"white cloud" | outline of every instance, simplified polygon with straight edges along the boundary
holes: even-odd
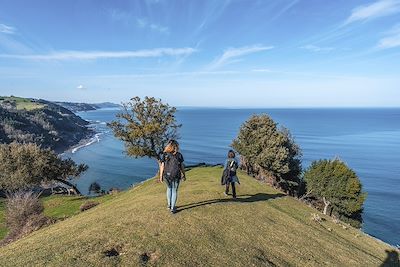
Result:
[[[304,46],[300,47],[300,48],[314,52],[329,52],[335,50],[335,48],[331,47],[321,47],[313,45],[308,45]]]
[[[169,34],[169,28],[167,27],[156,24],[150,22],[146,19],[142,18],[138,18],[137,21],[136,19],[138,27],[143,28],[147,28],[152,30],[155,31],[166,34]]]
[[[232,75],[243,74],[243,72],[235,71],[190,71],[188,72],[181,72],[159,73],[155,73],[133,74],[121,74],[103,75],[93,76],[97,79],[101,78],[110,79],[128,79],[130,78],[135,79],[150,78],[180,77],[179,78],[186,76],[190,77],[195,76],[209,76],[228,75]],[[84,77],[87,78],[91,76],[89,76]]]
[[[179,56],[188,55],[196,52],[196,49],[188,47],[184,48],[161,48],[144,50],[128,51],[58,51],[45,54],[15,55],[17,54],[0,54],[0,58],[7,58],[29,60],[91,60],[111,58],[147,58],[169,56]]]
[[[77,89],[82,90],[86,89],[87,88],[82,85],[78,85],[77,88]]]
[[[344,23],[345,25],[354,22],[359,21],[363,21],[380,17],[388,16],[396,13],[400,12],[400,0],[379,0],[370,4],[359,6],[353,9],[351,14]]]
[[[222,67],[224,65],[239,61],[240,61],[240,57],[251,54],[263,51],[272,49],[275,47],[271,46],[268,46],[255,45],[251,46],[247,46],[238,48],[230,48],[224,51],[224,52],[221,56],[217,58],[210,64],[209,69],[214,69]]]
[[[390,31],[386,32],[386,36],[379,41],[377,45],[377,48],[380,49],[387,49],[391,48],[398,47],[400,46],[400,24],[394,26]]]
[[[10,34],[14,34],[16,32],[16,28],[14,27],[3,24],[0,24],[0,32],[3,33]]]
[[[273,71],[269,69],[253,69],[252,72],[268,73],[271,73]]]

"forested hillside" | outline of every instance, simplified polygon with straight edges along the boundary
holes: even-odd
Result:
[[[0,143],[10,143],[14,141],[25,143],[31,142],[41,145],[42,147],[54,149],[55,151],[60,152],[78,143],[83,139],[88,138],[94,132],[87,127],[89,123],[73,113],[69,110],[58,105],[48,101],[15,97],[0,97]]]

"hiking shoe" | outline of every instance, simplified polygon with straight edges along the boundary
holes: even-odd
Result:
[[[172,214],[175,214],[177,212],[176,208],[174,208],[170,210]]]
[[[225,196],[229,196],[228,195],[225,191],[224,194]]]

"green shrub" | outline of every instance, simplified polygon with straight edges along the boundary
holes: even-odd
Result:
[[[276,123],[266,114],[253,116],[241,126],[240,131],[236,139],[233,141],[232,146],[241,156],[241,163],[248,173],[254,175],[258,178],[264,180],[294,196],[297,193],[300,182],[299,176],[301,172],[301,152],[299,147],[295,142],[288,129],[282,128],[278,128]]]
[[[340,219],[348,222],[356,227],[360,227],[362,220],[361,216],[363,208],[362,207],[366,197],[366,193],[362,192],[362,185],[356,173],[352,170],[342,161],[338,159],[330,160],[324,159],[322,160],[314,161],[306,171],[304,174],[304,180],[306,181],[307,193],[324,202],[324,207],[323,211],[326,215],[329,209],[331,215],[333,214],[338,215]]]
[[[0,144],[0,189],[7,191],[12,191],[31,188],[33,186],[38,185],[42,182],[48,182],[55,181],[63,183],[74,188],[77,193],[80,193],[76,187],[76,186],[67,181],[69,177],[77,177],[82,173],[88,169],[87,165],[81,164],[76,164],[71,158],[63,159],[50,149],[43,149],[35,144],[20,144],[14,142],[10,144]]]

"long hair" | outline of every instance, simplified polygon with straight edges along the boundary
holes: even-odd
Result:
[[[170,153],[174,154],[178,152],[179,152],[179,145],[177,141],[175,140],[170,140],[166,146],[164,150],[164,153]]]
[[[235,152],[233,150],[229,150],[228,154],[228,158],[235,158]]]

